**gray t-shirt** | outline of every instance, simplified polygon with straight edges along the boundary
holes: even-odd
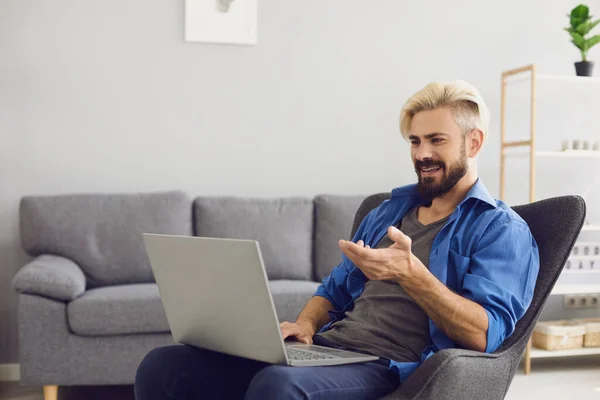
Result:
[[[429,317],[404,290],[400,285],[392,281],[369,281],[365,285],[364,291],[355,302],[352,310],[346,312],[346,318],[333,324],[329,331],[317,334],[336,345],[398,361],[420,361],[421,352],[432,343],[429,332]],[[412,239],[412,251],[426,267],[429,267],[429,260],[433,240],[447,221],[448,217],[425,226],[418,221],[417,216],[418,207],[409,211],[403,218],[398,227]],[[388,247],[393,243],[386,234],[376,248]]]

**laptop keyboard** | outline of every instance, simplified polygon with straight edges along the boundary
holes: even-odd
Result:
[[[317,353],[306,351],[288,348],[286,350],[288,358],[291,360],[321,360],[339,358],[339,357],[332,356],[325,354]]]

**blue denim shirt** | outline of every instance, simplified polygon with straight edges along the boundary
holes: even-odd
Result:
[[[481,305],[487,313],[488,323],[486,352],[494,352],[514,330],[516,322],[524,315],[531,302],[539,268],[539,255],[537,245],[525,221],[502,201],[494,200],[481,181],[477,180],[460,204],[456,208],[434,240],[431,250],[429,270],[438,279],[456,293]],[[427,202],[418,194],[415,184],[394,189],[390,198],[369,213],[362,222],[353,239],[354,243],[360,240],[374,248],[386,234],[388,227],[397,224],[410,209]],[[314,295],[328,299],[336,310],[329,313],[333,320],[322,328],[321,332],[328,330],[332,323],[345,317],[345,313],[353,307],[354,302],[362,293],[367,277],[343,254],[343,261],[324,279]],[[399,374],[402,382],[423,362],[437,351],[458,346],[429,319],[429,330],[433,344],[423,350],[420,362],[403,362],[391,361],[389,368]]]

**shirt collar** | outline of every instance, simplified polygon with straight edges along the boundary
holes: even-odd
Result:
[[[479,177],[460,204],[464,203],[466,201],[471,198],[477,199],[485,202],[492,206],[493,208],[497,208],[497,203],[496,201],[489,192]]]
[[[491,195],[479,177],[475,183],[467,193],[464,199],[459,204],[459,206],[471,198],[480,200],[496,208],[497,206],[496,200]],[[399,187],[392,190],[392,197],[410,197],[413,201],[421,203],[426,203],[426,200],[419,195],[417,188],[417,184],[412,184],[400,187]]]

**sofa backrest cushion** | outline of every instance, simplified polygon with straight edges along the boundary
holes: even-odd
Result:
[[[337,243],[340,239],[351,240],[351,231],[356,212],[362,202],[367,196],[350,196],[328,195],[315,196],[315,239],[314,243],[315,265],[315,279],[319,281],[329,274],[333,268],[339,264],[342,260],[342,254]]]
[[[269,280],[286,279],[311,280],[312,276],[313,203],[311,199],[299,198],[257,199],[234,197],[199,197],[194,202],[194,218],[195,236],[258,240]]]
[[[20,224],[22,245],[25,251],[31,255],[52,254],[69,258],[78,264],[86,275],[87,287],[95,287],[121,284],[153,282],[154,280],[143,242],[142,233],[156,233],[180,235],[192,235],[192,203],[190,198],[182,192],[162,192],[139,194],[94,194],[24,197],[20,205]]]

